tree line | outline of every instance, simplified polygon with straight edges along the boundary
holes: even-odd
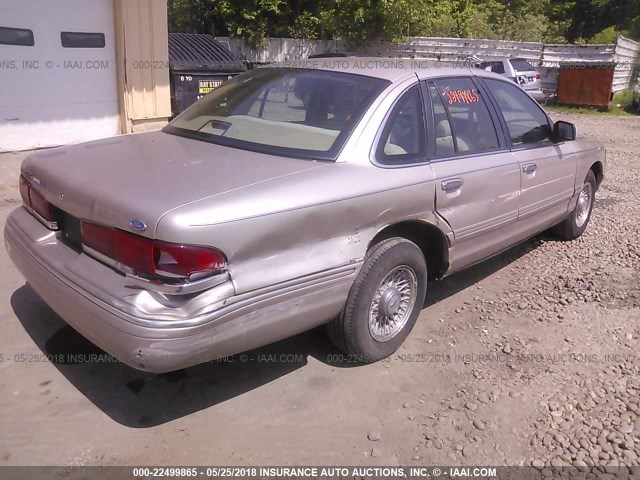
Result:
[[[347,41],[355,49],[375,40],[386,40],[401,42],[410,36],[436,36],[466,38],[478,38],[555,43],[612,43],[619,34],[640,40],[640,0],[313,0],[168,0],[169,31],[173,32],[198,33],[245,38],[251,45],[260,46],[266,37],[287,37],[313,39],[339,39]]]

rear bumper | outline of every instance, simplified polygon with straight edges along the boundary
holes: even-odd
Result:
[[[249,294],[227,298],[212,307],[208,304],[190,312],[183,306],[164,306],[143,290],[133,290],[126,287],[124,277],[89,257],[73,250],[56,238],[55,234],[44,227],[23,208],[19,207],[10,214],[4,230],[5,244],[10,257],[35,291],[57,314],[89,340],[124,363],[136,369],[159,373],[178,369],[256,348],[310,329],[333,318],[343,307],[358,266],[333,270],[324,274]],[[139,316],[132,312],[131,305],[139,305],[141,310]],[[205,291],[201,304],[211,297]],[[126,294],[109,296],[114,291]]]

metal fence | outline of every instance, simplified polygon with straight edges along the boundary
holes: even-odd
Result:
[[[637,71],[640,53],[640,43],[619,35],[615,44],[588,45],[546,44],[535,42],[522,42],[480,39],[468,39],[437,37],[413,37],[405,44],[395,44],[388,42],[373,42],[366,48],[366,53],[384,57],[425,59],[433,61],[464,62],[471,56],[481,58],[505,56],[525,58],[537,67],[541,75],[542,88],[547,91],[556,91],[559,68],[563,65],[606,63],[615,64],[615,69],[612,90],[616,92],[631,87]],[[217,39],[228,45],[232,53],[249,61],[262,63],[281,62],[304,59],[310,55],[329,52],[345,52],[346,46],[344,41],[311,40],[284,38],[268,38],[263,48],[255,49],[248,47],[242,39],[219,37]]]
[[[306,59],[309,55],[330,52],[341,52],[345,51],[345,42],[337,40],[312,40],[285,38],[267,38],[264,47],[256,49],[249,47],[243,39],[224,37],[216,37],[216,40],[228,46],[230,50],[236,57],[244,59],[251,62],[262,63],[270,63]]]
[[[615,45],[614,58],[616,65],[613,82],[613,92],[625,89],[632,86],[632,82],[636,80],[640,64],[640,43],[621,36],[619,36]]]

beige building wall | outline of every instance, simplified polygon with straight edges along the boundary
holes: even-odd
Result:
[[[123,133],[128,133],[160,128],[166,124],[171,114],[169,74],[167,0],[114,0],[116,36],[116,56],[120,109],[121,129]]]

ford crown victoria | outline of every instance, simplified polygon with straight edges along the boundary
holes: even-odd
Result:
[[[553,123],[542,108],[511,80],[484,70],[436,68],[413,70],[410,63],[394,59],[379,67],[380,59],[343,58],[318,60],[314,68],[269,68],[252,70],[234,78],[185,111],[161,131],[133,134],[37,152],[23,161],[20,183],[23,205],[12,211],[5,226],[5,243],[10,256],[32,287],[55,312],[92,342],[134,368],[155,372],[168,371],[253,349],[327,323],[330,337],[341,350],[363,361],[374,361],[392,354],[409,335],[422,308],[428,284],[496,254],[550,227],[562,240],[573,240],[585,232],[605,169],[605,152],[599,144],[576,140],[576,126],[562,121]]]

